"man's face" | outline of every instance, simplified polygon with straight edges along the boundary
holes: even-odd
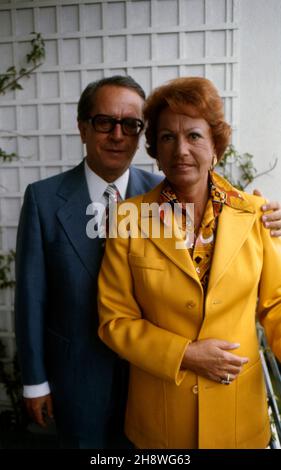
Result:
[[[90,122],[84,122],[80,121],[78,125],[83,143],[85,143],[87,151],[87,162],[91,169],[102,178],[109,182],[113,181],[124,173],[129,166],[136,151],[138,146],[139,136],[132,136],[124,135],[120,124],[117,124],[111,132],[107,133],[102,133],[95,130]],[[143,99],[134,90],[118,86],[106,85],[99,89],[95,97],[93,106],[91,112],[91,118],[98,114],[108,115],[117,119],[122,119],[126,117],[142,119],[142,115]]]

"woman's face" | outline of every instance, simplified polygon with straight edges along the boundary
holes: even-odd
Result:
[[[210,169],[214,152],[214,145],[209,124],[205,119],[198,117],[193,117],[196,111],[190,106],[186,106],[185,114],[176,113],[169,108],[165,108],[159,115],[157,138],[157,155],[161,168],[172,185],[182,191],[196,187],[200,188],[207,185],[208,177],[208,170]]]

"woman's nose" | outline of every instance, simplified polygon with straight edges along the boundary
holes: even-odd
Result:
[[[188,155],[190,151],[190,146],[188,140],[183,136],[179,136],[176,142],[176,153],[179,155]]]

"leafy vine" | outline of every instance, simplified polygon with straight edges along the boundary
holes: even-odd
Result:
[[[14,66],[9,67],[6,72],[0,75],[0,95],[4,95],[8,91],[18,90],[22,90],[23,88],[19,81],[23,78],[29,78],[32,73],[39,67],[41,66],[45,57],[45,44],[43,39],[40,33],[31,33],[36,36],[31,40],[31,48],[30,52],[26,54],[26,59],[27,67],[22,67],[18,69]],[[14,153],[8,153],[0,147],[0,159],[4,162],[11,161],[18,156]]]
[[[239,189],[243,190],[258,177],[268,174],[276,167],[278,159],[276,158],[272,164],[270,165],[268,169],[262,172],[258,173],[255,167],[253,162],[254,158],[252,154],[246,153],[240,154],[232,144],[227,149],[222,160],[218,164],[218,168],[220,173],[232,184]]]

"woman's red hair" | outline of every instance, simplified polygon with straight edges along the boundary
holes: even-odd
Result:
[[[200,77],[184,77],[172,80],[154,90],[147,99],[144,108],[144,118],[146,122],[146,130],[145,132],[147,144],[146,145],[148,154],[153,158],[157,158],[157,132],[159,115],[163,109],[169,107],[176,113],[186,113],[185,109],[186,105],[191,105],[194,110],[193,117],[197,117],[204,118],[208,123],[210,127],[216,153],[218,160],[220,160],[229,144],[231,133],[231,127],[225,122],[224,117],[223,102],[219,95],[217,90],[210,80]]]

